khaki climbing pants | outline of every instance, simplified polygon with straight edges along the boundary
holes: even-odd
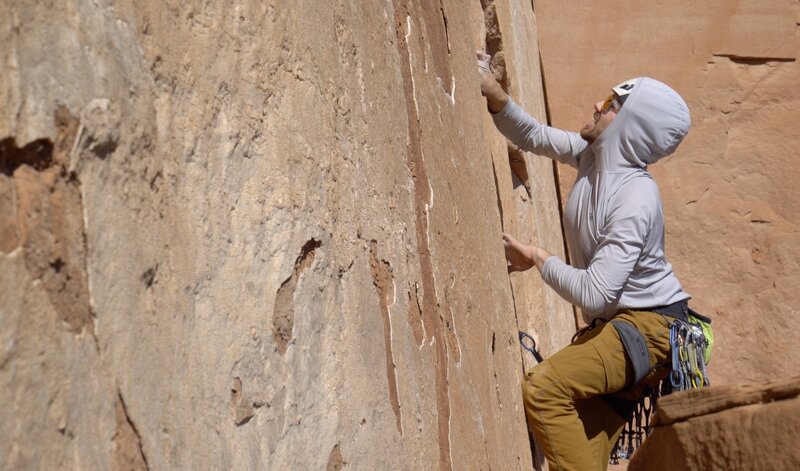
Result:
[[[584,334],[573,343],[550,357],[526,374],[522,386],[524,405],[529,426],[549,463],[551,471],[572,471],[603,470],[607,468],[610,453],[642,390],[666,377],[670,370],[669,321],[663,316],[654,312],[625,310],[617,314],[613,320],[630,322],[640,331],[646,342],[649,353],[651,371],[643,381],[633,388],[634,373],[616,329],[609,323],[605,323]]]

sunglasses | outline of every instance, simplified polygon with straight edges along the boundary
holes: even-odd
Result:
[[[619,112],[622,105],[614,95],[609,95],[604,102],[601,109],[601,113],[605,114],[608,110],[613,108],[615,112]]]

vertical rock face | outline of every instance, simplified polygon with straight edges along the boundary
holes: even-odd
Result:
[[[341,469],[349,464],[378,469],[513,469],[527,467],[531,459],[518,385],[525,361],[516,340],[519,329],[532,333],[546,354],[567,342],[575,325],[571,307],[544,289],[537,275],[507,275],[499,234],[505,229],[564,256],[552,164],[509,148],[495,130],[480,98],[474,56],[476,44],[498,53],[496,70],[519,103],[544,120],[535,20],[530,2],[389,1],[203,2],[110,0],[97,2],[5,2],[0,23],[0,106],[0,297],[0,402],[7,405],[0,423],[0,469]]]
[[[712,317],[717,343],[710,371],[715,384],[773,379],[798,370],[794,358],[800,351],[800,340],[796,320],[798,297],[798,220],[800,196],[796,150],[800,142],[796,112],[800,105],[797,26],[800,22],[800,1],[750,1],[730,2],[721,0],[708,2],[635,3],[622,1],[588,4],[578,1],[536,3],[549,107],[554,125],[577,130],[591,117],[591,105],[609,94],[610,87],[631,77],[648,75],[670,84],[686,99],[692,114],[693,128],[675,155],[650,168],[660,187],[667,219],[667,255],[686,291],[693,295],[692,307]],[[564,179],[568,187],[575,175],[566,168]]]

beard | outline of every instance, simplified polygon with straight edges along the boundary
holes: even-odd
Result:
[[[595,131],[597,123],[593,122],[594,123],[587,123],[580,131],[580,136],[585,140],[590,143],[590,144],[594,142],[597,137]]]
[[[580,131],[580,136],[591,145],[609,125],[616,115],[615,113],[612,115],[610,110],[605,113],[595,112]]]

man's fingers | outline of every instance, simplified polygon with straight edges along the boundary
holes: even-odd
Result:
[[[490,62],[492,57],[481,50],[477,50],[476,53],[479,71],[487,73],[491,73]]]
[[[503,233],[502,237],[505,245],[510,246],[512,246],[519,245],[518,241],[512,236],[511,235],[507,233]]]

